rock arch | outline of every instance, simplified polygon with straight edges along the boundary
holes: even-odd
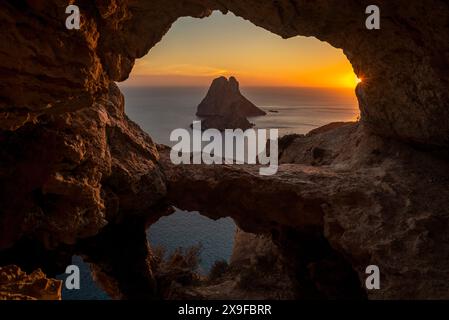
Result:
[[[32,110],[41,110],[49,104],[56,105],[60,97],[66,106],[66,97],[84,93],[90,96],[94,93],[106,89],[108,81],[120,81],[126,79],[132,68],[135,59],[143,56],[158,42],[176,19],[182,16],[204,17],[214,10],[229,11],[283,37],[290,37],[298,35],[313,36],[343,50],[352,64],[357,75],[366,80],[358,90],[362,119],[376,133],[418,143],[447,146],[449,133],[447,85],[448,43],[444,40],[449,32],[446,25],[448,6],[446,2],[437,0],[423,4],[381,3],[382,29],[377,31],[366,30],[365,23],[367,1],[354,1],[343,6],[337,1],[321,1],[312,3],[298,0],[268,1],[223,1],[201,0],[167,1],[122,1],[83,3],[84,21],[82,32],[67,32],[57,21],[64,17],[64,1],[35,1],[5,2],[6,9],[3,13],[6,30],[11,30],[4,43],[2,68],[21,75],[2,87],[3,105],[15,103]],[[45,65],[34,57],[33,47],[40,52],[39,57],[46,60]],[[18,30],[7,16],[16,18],[22,24]],[[37,94],[31,89],[36,85],[49,92]],[[33,41],[24,37],[25,32],[36,36]],[[21,94],[16,90],[10,90],[14,85],[22,87]],[[50,26],[42,22],[50,19],[56,19]],[[58,93],[51,89],[58,83]],[[22,62],[15,64],[8,63],[16,60]],[[13,56],[12,52],[19,52],[19,56]],[[53,53],[59,59],[51,59]],[[51,31],[53,40],[47,36]],[[432,10],[440,13],[431,15]]]
[[[322,130],[307,137],[288,141],[283,152],[286,168],[283,184],[288,187],[295,180],[308,186],[298,191],[293,185],[286,200],[315,199],[301,202],[305,212],[321,212],[298,224],[297,229],[312,221],[332,247],[347,258],[362,278],[360,269],[366,262],[376,260],[388,274],[385,291],[372,293],[372,297],[446,297],[448,240],[443,231],[448,229],[447,194],[447,161],[441,154],[447,152],[449,132],[448,80],[449,62],[448,26],[449,4],[441,0],[410,4],[405,1],[380,1],[382,22],[380,31],[369,31],[364,28],[366,1],[352,1],[342,6],[340,1],[257,0],[107,1],[84,1],[80,3],[82,18],[80,31],[64,29],[65,0],[0,1],[0,70],[2,77],[0,88],[0,209],[0,263],[21,260],[27,240],[46,251],[66,252],[83,251],[93,256],[100,253],[96,239],[107,239],[123,230],[144,232],[144,226],[160,215],[166,201],[184,201],[171,198],[170,186],[184,181],[167,167],[152,140],[125,116],[123,96],[113,82],[126,79],[136,59],[146,54],[162,37],[176,19],[182,16],[205,17],[213,10],[229,11],[283,37],[313,36],[343,50],[363,83],[356,88],[361,110],[361,124]],[[139,252],[132,256],[143,276],[129,279],[112,267],[106,268],[124,285],[127,281],[146,282],[145,290],[151,297],[153,289],[148,247],[135,236],[128,240],[139,244]],[[109,266],[117,262],[101,255],[94,257]],[[285,226],[297,219],[295,210],[285,217]],[[263,227],[266,221],[253,217],[250,222]],[[248,173],[233,171],[230,175],[244,177]],[[266,182],[273,187],[280,179]],[[310,153],[315,147],[326,151]],[[193,188],[204,181],[194,181]]]

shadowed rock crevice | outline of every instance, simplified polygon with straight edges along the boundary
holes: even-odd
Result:
[[[161,149],[161,160],[167,180],[168,199],[177,207],[189,210],[196,210],[214,219],[230,215],[243,231],[255,233],[270,233],[296,275],[300,296],[363,297],[365,293],[370,298],[426,297],[446,297],[445,285],[448,272],[446,255],[440,249],[448,247],[448,239],[443,230],[449,226],[446,206],[448,181],[447,160],[400,143],[395,143],[366,133],[359,124],[340,124],[321,129],[305,136],[296,136],[281,150],[283,163],[275,176],[266,177],[258,176],[258,167],[242,165],[213,166],[201,165],[172,166],[165,149]],[[381,270],[389,270],[382,279],[382,286],[388,289],[360,292],[360,286],[366,278],[365,269],[370,264],[378,265]],[[317,164],[314,150],[318,148],[326,150]],[[418,278],[419,288],[411,284]],[[332,280],[332,268],[337,276]],[[335,280],[334,286],[328,284]]]
[[[145,227],[146,223],[142,219],[136,218],[128,218],[117,225],[111,224],[105,228],[94,238],[81,241],[78,246],[77,250],[90,265],[93,272],[93,277],[100,286],[114,299],[152,300],[158,297],[156,282],[152,270],[152,254],[147,239]]]
[[[108,87],[109,81],[122,81],[127,78],[136,58],[142,57],[160,40],[177,18],[184,16],[203,17],[209,15],[212,10],[231,11],[257,25],[286,38],[299,35],[315,37],[343,50],[363,84],[358,86],[357,93],[361,110],[361,120],[372,130],[381,135],[424,144],[447,146],[449,127],[447,81],[448,59],[446,53],[449,48],[446,40],[449,31],[446,26],[449,9],[448,4],[442,0],[404,5],[402,2],[382,3],[382,30],[372,31],[365,29],[365,9],[369,3],[365,1],[354,1],[342,7],[338,1],[324,1],[316,3],[300,0],[289,1],[253,0],[243,2],[234,0],[218,1],[209,0],[169,1],[135,1],[131,4],[125,0],[110,2],[82,3],[83,27],[81,32],[70,32],[63,27],[66,3],[61,0],[29,2],[27,11],[14,7],[10,1],[2,1],[2,29],[10,32],[3,32],[1,52],[4,57],[0,67],[10,71],[8,81],[3,83],[0,92],[3,99],[2,108],[15,109],[21,113],[8,112],[7,123],[16,128],[25,122],[32,121],[38,114],[54,112],[58,109],[69,110],[68,105],[79,105],[81,97],[85,106]],[[50,28],[54,35],[52,41],[44,36]],[[51,50],[58,54],[59,59],[52,59]],[[57,82],[60,87],[55,91],[52,82]],[[29,116],[24,118],[24,110],[30,111]],[[66,46],[58,47],[58,41],[64,42]],[[35,51],[40,53],[36,64]],[[71,85],[64,85],[63,79],[67,80]],[[32,88],[40,88],[39,93]],[[15,64],[11,61],[21,61]]]
[[[284,228],[277,232],[273,236],[273,241],[277,244],[280,249],[286,271],[290,273],[290,277],[295,285],[295,294],[297,299],[350,299],[361,300],[367,298],[367,294],[358,276],[357,272],[349,262],[337,251],[332,248],[321,232],[313,233],[306,231],[289,228]]]
[[[122,223],[124,230],[137,230],[130,242],[138,251],[129,254],[140,273],[146,267],[149,253],[141,225],[154,221],[162,214],[151,209],[169,202],[190,210],[197,209],[211,217],[231,216],[243,230],[261,234],[274,231],[282,240],[287,230],[295,230],[293,238],[313,232],[312,248],[324,238],[329,244],[331,261],[348,270],[343,260],[349,262],[362,284],[367,263],[379,265],[383,273],[382,290],[367,293],[369,298],[447,298],[449,229],[447,151],[449,144],[449,92],[448,88],[449,52],[449,5],[444,0],[432,0],[420,3],[401,1],[381,2],[381,31],[368,31],[364,26],[367,1],[351,1],[342,6],[340,1],[205,0],[109,1],[84,1],[80,3],[82,26],[80,32],[64,28],[66,0],[0,1],[0,170],[0,250],[16,250],[15,261],[24,261],[20,244],[24,240],[38,243],[42,250],[64,251],[66,247],[75,247],[84,239],[92,239],[105,233],[118,234]],[[282,153],[279,175],[263,178],[251,167],[172,167],[166,160],[159,161],[159,153],[151,138],[125,116],[123,97],[114,82],[127,79],[137,57],[143,57],[163,36],[179,17],[188,16],[202,18],[214,10],[229,11],[285,38],[301,35],[315,37],[343,50],[361,81],[356,91],[361,111],[361,124],[339,126],[289,140]],[[90,252],[89,258],[119,281],[117,296],[137,297],[126,283],[114,252],[108,257],[98,257],[99,252]],[[319,263],[306,273],[304,265],[299,266],[298,278],[312,279],[315,286],[325,278],[320,271],[326,258],[315,260],[307,257],[308,265]],[[144,279],[142,292],[149,297],[154,289],[150,269],[129,283]]]

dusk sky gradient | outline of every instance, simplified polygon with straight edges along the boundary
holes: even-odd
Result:
[[[129,79],[122,85],[139,86],[207,86],[216,76],[235,76],[243,86],[338,87],[355,88],[357,79],[349,62],[341,50],[315,38],[299,37],[284,39],[230,13],[226,15],[215,11],[210,17],[204,19],[188,18],[180,18],[163,38],[144,58],[137,60]]]

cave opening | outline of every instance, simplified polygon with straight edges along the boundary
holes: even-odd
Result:
[[[334,122],[353,122],[359,119],[358,104],[354,89],[362,80],[357,77],[343,52],[313,37],[299,37],[283,39],[231,13],[225,15],[215,10],[210,17],[200,19],[188,17],[179,18],[164,37],[144,58],[137,60],[129,79],[119,84],[126,100],[125,113],[158,143],[173,146],[173,142],[169,140],[171,130],[187,127],[195,120],[202,120],[195,115],[196,108],[204,96],[211,81],[217,77],[235,77],[239,80],[242,94],[266,112],[266,116],[248,118],[258,128],[278,128],[281,136],[293,134],[305,134],[315,128]],[[152,246],[164,246],[172,253],[178,246],[184,248],[201,244],[206,245],[201,252],[201,273],[208,273],[216,260],[230,262],[237,227],[231,218],[212,220],[196,212],[191,213],[175,208],[174,214],[160,219],[148,228],[148,238]],[[271,253],[265,252],[254,260],[267,258]],[[265,243],[269,248],[272,242],[266,238]]]
[[[358,104],[354,89],[361,80],[356,77],[349,62],[342,51],[314,38],[297,37],[290,39],[283,39],[230,13],[226,15],[216,11],[210,17],[201,19],[187,17],[178,19],[161,41],[143,58],[138,60],[128,80],[118,84],[125,98],[125,113],[158,143],[173,146],[169,139],[171,131],[178,128],[186,128],[195,120],[200,120],[195,114],[196,108],[204,96],[211,81],[217,77],[237,77],[243,95],[266,112],[266,116],[248,118],[258,128],[278,128],[282,137],[294,134],[305,134],[311,130],[332,122],[348,122],[357,121],[359,116]],[[229,266],[232,258],[238,272],[229,271],[220,283],[207,283],[212,286],[225,284],[220,290],[230,290],[226,285],[234,285],[233,295],[243,298],[262,298],[287,299],[297,297],[295,280],[289,277],[297,272],[297,266],[287,266],[291,272],[285,273],[284,257],[292,254],[280,252],[269,233],[259,234],[245,233],[237,227],[230,212],[227,218],[217,220],[209,219],[207,213],[190,212],[174,208],[174,213],[160,218],[147,229],[147,238],[157,257],[163,249],[166,260],[170,260],[179,248],[184,256],[200,246],[196,272],[203,276],[213,276],[222,261]],[[104,298],[105,293],[88,280],[85,280],[92,292]],[[78,256],[74,261],[83,266],[85,279],[89,277],[88,267]],[[249,241],[257,244],[261,251],[253,252],[254,247],[247,248],[241,244]],[[186,297],[163,293],[164,297],[182,298]],[[235,251],[234,239],[239,239],[240,247]],[[257,286],[257,292],[248,293],[251,286]],[[67,291],[65,298],[79,299],[76,295],[72,298]],[[222,299],[227,296],[214,296]]]
[[[206,94],[213,79],[219,77],[235,77],[239,83],[242,94],[268,114],[263,117],[250,117],[250,121],[258,128],[278,127],[281,136],[291,134],[304,134],[315,128],[334,122],[349,122],[359,120],[359,109],[355,89],[362,80],[358,78],[343,51],[313,37],[296,36],[288,39],[284,39],[231,13],[223,14],[219,11],[214,11],[209,17],[203,18],[182,17],[175,22],[161,40],[142,58],[137,60],[129,77],[126,81],[118,83],[125,96],[127,114],[135,121],[158,143],[171,145],[168,132],[176,128],[189,126],[196,117],[196,108]]]
[[[445,51],[447,47],[447,9],[440,0],[430,7],[418,4],[399,10],[400,4],[382,6],[382,30],[365,30],[365,3],[353,1],[344,6],[336,1],[309,2],[305,1],[166,1],[81,2],[86,30],[67,32],[63,26],[64,7],[53,2],[31,1],[19,6],[2,1],[4,26],[1,68],[6,71],[1,92],[2,119],[3,189],[1,218],[3,231],[0,243],[2,265],[13,263],[30,273],[40,267],[50,278],[70,263],[69,258],[78,254],[93,265],[96,277],[120,298],[154,299],[157,293],[150,263],[151,255],[146,226],[163,216],[155,207],[168,204],[214,218],[230,216],[243,229],[261,236],[267,234],[305,288],[305,298],[324,283],[330,270],[341,270],[330,275],[348,277],[351,290],[347,295],[338,285],[326,286],[328,295],[365,296],[356,289],[366,281],[366,265],[376,264],[385,271],[382,281],[383,290],[361,289],[371,299],[426,298],[447,296],[447,268],[441,255],[448,243],[439,231],[448,218],[439,208],[445,207],[447,167],[429,150],[448,147],[448,98]],[[268,107],[269,117],[254,119],[260,128],[262,121],[278,121],[288,133],[299,127],[297,119],[317,119],[317,113],[305,108],[298,118],[288,112],[298,103],[282,106],[273,91],[285,98],[288,92],[300,92],[285,80],[279,62],[302,62],[317,67],[297,50],[288,51],[294,56],[266,57],[282,45],[253,46],[258,36],[249,37],[233,23],[217,28],[227,31],[229,41],[212,28],[214,21],[202,29],[213,31],[207,48],[189,46],[172,50],[185,58],[196,49],[204,53],[201,60],[214,59],[221,55],[246,67],[262,61],[262,73],[271,80],[278,80],[276,90],[260,87],[237,68],[200,64],[202,74],[195,88],[201,90],[192,104],[167,89],[175,84],[182,93],[185,83],[174,82],[173,73],[182,81],[191,81],[192,64],[186,63],[157,72],[155,53],[168,39],[155,46],[177,18],[186,16],[207,17],[213,8],[231,12],[285,38],[298,35],[311,36],[343,49],[358,75],[364,76],[357,88],[362,120],[343,132],[340,127],[327,128],[314,136],[286,138],[285,142],[293,153],[278,177],[265,180],[242,170],[211,169],[173,168],[144,132],[124,115],[123,97],[115,84],[127,78],[136,60],[153,48],[148,59],[139,60],[134,71],[148,62],[154,82],[160,86],[149,95],[159,99],[160,114],[133,113],[132,98],[137,100],[138,74],[132,74],[136,85],[120,84],[127,99],[127,113],[158,142],[157,134],[171,128],[164,120],[178,117],[184,127],[213,77],[234,75],[239,77],[244,95],[262,107]],[[192,109],[184,114],[162,103],[171,100],[177,105],[181,100]],[[335,147],[342,156],[329,164],[325,146]],[[249,45],[257,49],[242,59],[230,58]],[[303,121],[304,133],[319,123]],[[217,201],[223,193],[237,205]],[[306,50],[322,64],[318,51]],[[217,185],[202,194],[200,183],[204,186]],[[229,192],[229,186],[246,186],[249,180],[251,188],[235,188]],[[196,172],[195,180],[181,174]],[[324,92],[314,88],[319,98],[325,98]],[[326,78],[322,73],[317,79],[323,84]],[[404,269],[404,262],[418,267]],[[185,40],[194,45],[186,33]]]
[[[197,212],[191,212],[174,208],[175,212],[170,215],[162,217],[155,223],[150,226],[148,230],[148,239],[153,248],[159,248],[156,250],[164,250],[167,256],[171,255],[179,248],[188,249],[194,247],[198,247],[199,253],[198,272],[203,275],[207,275],[216,261],[223,260],[229,261],[231,257],[234,242],[233,240],[236,229],[234,221],[230,217],[213,220]]]

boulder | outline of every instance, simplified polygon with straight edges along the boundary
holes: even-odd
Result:
[[[40,269],[36,270],[29,274],[26,273],[17,266],[13,265],[2,267],[0,267],[0,300],[6,299],[7,300],[61,300],[61,295],[62,281],[48,278],[46,276]]]

